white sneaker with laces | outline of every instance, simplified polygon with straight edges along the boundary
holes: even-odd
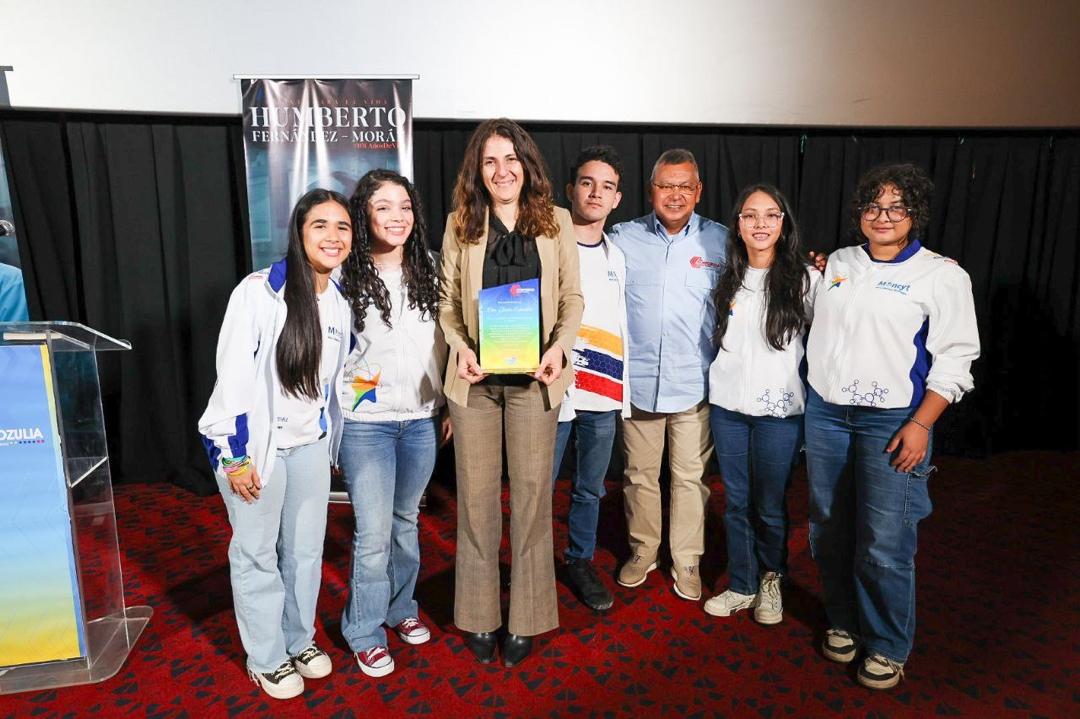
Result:
[[[766,625],[772,625],[780,623],[783,617],[783,610],[781,592],[781,574],[774,572],[768,572],[761,577],[760,586],[754,610],[754,619],[759,623]]]
[[[360,668],[366,675],[373,677],[382,677],[394,671],[395,664],[386,646],[378,645],[364,651],[355,653],[356,658]]]
[[[728,617],[741,610],[753,607],[756,601],[757,594],[745,595],[729,589],[711,598],[705,602],[704,607],[705,612],[711,615],[721,617]]]
[[[829,628],[822,645],[822,652],[827,659],[840,663],[850,663],[856,657],[859,646],[859,640],[858,636],[848,631],[836,628]]]
[[[305,687],[303,678],[298,674],[291,661],[286,661],[272,672],[262,673],[248,668],[249,676],[253,682],[260,686],[270,697],[277,699],[288,699],[298,696],[303,693]]]
[[[327,654],[313,644],[292,658],[293,666],[302,677],[308,679],[317,679],[326,677],[332,672],[333,668],[332,662]]]
[[[408,617],[403,620],[394,627],[394,629],[403,642],[413,645],[417,645],[425,643],[429,641],[431,637],[430,629],[420,620],[416,617]]]
[[[866,657],[862,665],[857,672],[857,680],[861,685],[874,689],[888,689],[897,685],[903,676],[903,663],[894,661],[880,654],[874,653]]]

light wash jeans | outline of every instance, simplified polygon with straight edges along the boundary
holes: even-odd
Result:
[[[724,520],[728,558],[729,588],[741,594],[758,593],[760,575],[765,572],[786,573],[788,521],[786,509],[786,493],[792,470],[802,443],[803,417],[799,415],[783,418],[747,415],[711,405],[710,419],[718,463],[725,491],[725,507]]]
[[[913,413],[909,408],[889,409],[828,404],[810,388],[805,415],[806,442],[809,480],[810,540],[812,553],[820,572],[826,612],[831,626],[861,635],[866,650],[905,663],[913,645],[915,629],[915,559],[918,523],[932,512],[927,479],[934,468],[930,464],[932,437],[924,460],[908,473],[899,472],[890,465],[893,455],[884,451],[889,441]]]
[[[217,479],[232,528],[232,536],[229,546],[230,575],[236,617],[249,669],[264,673],[272,671],[313,643],[316,603],[320,588],[330,482],[328,439],[323,439],[306,445],[278,451],[273,473],[266,480],[257,500],[249,505],[232,493],[228,481],[218,472]]]
[[[352,651],[359,652],[387,643],[384,625],[393,627],[406,618],[418,616],[418,606],[413,596],[420,566],[418,531],[419,501],[429,481],[436,460],[439,417],[424,419],[384,422],[345,422],[339,458],[354,511],[355,523],[349,592],[343,615],[342,632]]]

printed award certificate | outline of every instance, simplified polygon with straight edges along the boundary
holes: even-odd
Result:
[[[479,294],[480,365],[484,373],[533,373],[538,368],[540,357],[540,312],[539,279],[532,279],[481,290]]]

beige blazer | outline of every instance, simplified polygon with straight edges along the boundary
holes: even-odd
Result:
[[[537,236],[536,243],[541,266],[541,283],[542,347],[544,352],[555,344],[562,348],[564,357],[563,369],[559,379],[549,386],[540,385],[548,408],[557,407],[573,380],[573,368],[569,360],[581,320],[584,304],[580,287],[579,258],[571,217],[567,210],[555,207],[555,216],[560,229],[558,237]],[[476,352],[479,334],[478,317],[478,294],[482,286],[482,273],[488,237],[487,232],[476,245],[459,242],[448,216],[442,244],[439,321],[450,350],[444,385],[447,398],[462,406],[467,406],[469,383],[457,375],[457,352],[463,345]],[[485,214],[485,228],[489,222]]]

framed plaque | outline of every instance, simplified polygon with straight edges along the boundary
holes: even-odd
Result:
[[[479,295],[479,326],[480,330],[479,361],[483,372],[490,374],[533,373],[539,367],[540,355],[540,312],[539,279],[533,279],[480,290]]]

